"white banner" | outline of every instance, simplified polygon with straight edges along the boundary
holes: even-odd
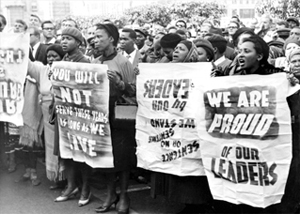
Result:
[[[199,139],[196,127],[196,113],[201,110],[200,105],[199,89],[196,89],[200,81],[210,78],[211,63],[170,63],[164,64],[160,63],[158,64],[139,64],[140,73],[137,77],[137,93],[138,109],[136,123],[136,131],[138,166],[153,171],[160,172],[182,176],[192,175],[196,176],[205,175],[201,157]]]
[[[284,193],[292,156],[292,148],[290,111],[286,99],[288,95],[288,82],[284,73],[269,75],[256,75],[221,77],[213,78],[208,82],[202,81],[199,94],[202,105],[197,117],[199,134],[201,141],[201,152],[204,165],[212,194],[214,199],[227,201],[236,204],[246,204],[256,207],[266,207],[272,204],[279,203]]]

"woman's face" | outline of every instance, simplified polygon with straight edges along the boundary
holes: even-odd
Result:
[[[285,54],[286,58],[289,58],[289,56],[292,50],[299,48],[300,48],[297,44],[293,43],[289,43],[289,45],[288,43],[285,50]]]
[[[262,58],[262,55],[257,53],[255,49],[254,48],[254,43],[250,42],[246,41],[248,42],[243,42],[240,46],[238,50],[238,56],[237,56],[240,68],[243,69],[251,70],[251,68],[256,68],[258,65],[259,67],[259,62]]]
[[[61,59],[62,59],[58,53],[53,50],[49,50],[47,53],[47,63],[51,66],[54,61],[61,61]]]
[[[179,43],[175,48],[173,54],[173,62],[183,62],[187,55],[189,51],[187,47],[182,43]]]
[[[290,60],[290,69],[293,73],[298,72],[300,72],[300,55],[298,54],[296,55],[294,55]]]
[[[207,60],[208,58],[207,53],[205,49],[201,47],[197,47],[198,58],[199,62],[205,62],[209,61]]]

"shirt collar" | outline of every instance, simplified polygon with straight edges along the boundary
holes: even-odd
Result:
[[[32,46],[33,50],[37,50],[40,44],[40,42],[36,43],[33,47]]]
[[[226,59],[224,55],[222,56],[213,63],[216,63],[214,64],[218,66],[220,64],[226,60]]]

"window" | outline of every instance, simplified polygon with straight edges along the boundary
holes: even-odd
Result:
[[[253,9],[240,9],[240,18],[254,18],[255,14],[255,10]]]

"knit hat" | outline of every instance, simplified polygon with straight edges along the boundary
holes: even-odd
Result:
[[[291,43],[294,43],[298,45],[299,46],[300,46],[300,42],[298,38],[295,36],[290,36],[292,37],[288,37],[285,42],[283,46],[283,50],[285,50],[287,45]]]
[[[77,28],[73,27],[68,27],[62,30],[62,35],[68,35],[74,38],[80,42],[81,44],[83,40],[83,38],[82,34]]]
[[[296,55],[300,55],[300,48],[295,48],[297,49],[293,49],[290,53],[288,60],[289,63],[290,61],[292,58],[292,57]]]
[[[284,29],[279,29],[276,31],[279,37],[285,40],[286,39],[289,37],[291,29],[287,28],[282,28]]]
[[[225,52],[227,45],[227,40],[222,36],[215,34],[213,35],[209,37],[208,36],[208,40],[212,45],[212,46],[217,48],[221,54]]]
[[[205,49],[210,57],[213,58],[214,56],[214,50],[212,45],[209,41],[205,39],[198,38],[193,41],[196,46],[197,47],[201,47]]]
[[[192,42],[187,40],[182,40],[177,44],[182,43],[189,49],[187,50],[191,50],[192,46]]]
[[[139,28],[141,29],[135,29],[134,31],[138,32],[144,35],[144,37],[147,37],[148,36],[148,32],[146,30]]]
[[[240,28],[240,23],[239,23],[236,21],[232,20],[228,23],[233,23],[237,25],[237,28]]]
[[[104,29],[106,30],[106,31],[109,35],[109,36],[113,37],[114,41],[113,40],[113,45],[116,47],[119,41],[119,32],[117,27],[113,24],[99,24],[96,26]]]
[[[252,35],[253,35],[255,34],[253,30],[253,29],[245,27],[242,27],[240,28],[236,31],[234,35],[232,35],[233,43],[236,44],[238,37],[242,34],[247,32],[248,33]]]
[[[217,34],[222,36],[223,35],[222,30],[223,29],[219,28],[212,27],[209,32],[213,34]]]
[[[299,25],[299,20],[295,17],[289,17],[287,20],[287,22],[291,21],[295,22],[298,27]]]
[[[66,53],[64,52],[61,46],[62,45],[56,44],[52,44],[48,46],[46,50],[46,53],[48,53],[48,51],[52,50],[56,52],[62,59]]]
[[[162,48],[173,48],[173,50],[182,39],[181,38],[178,34],[170,33],[165,35],[161,38],[160,43]]]

